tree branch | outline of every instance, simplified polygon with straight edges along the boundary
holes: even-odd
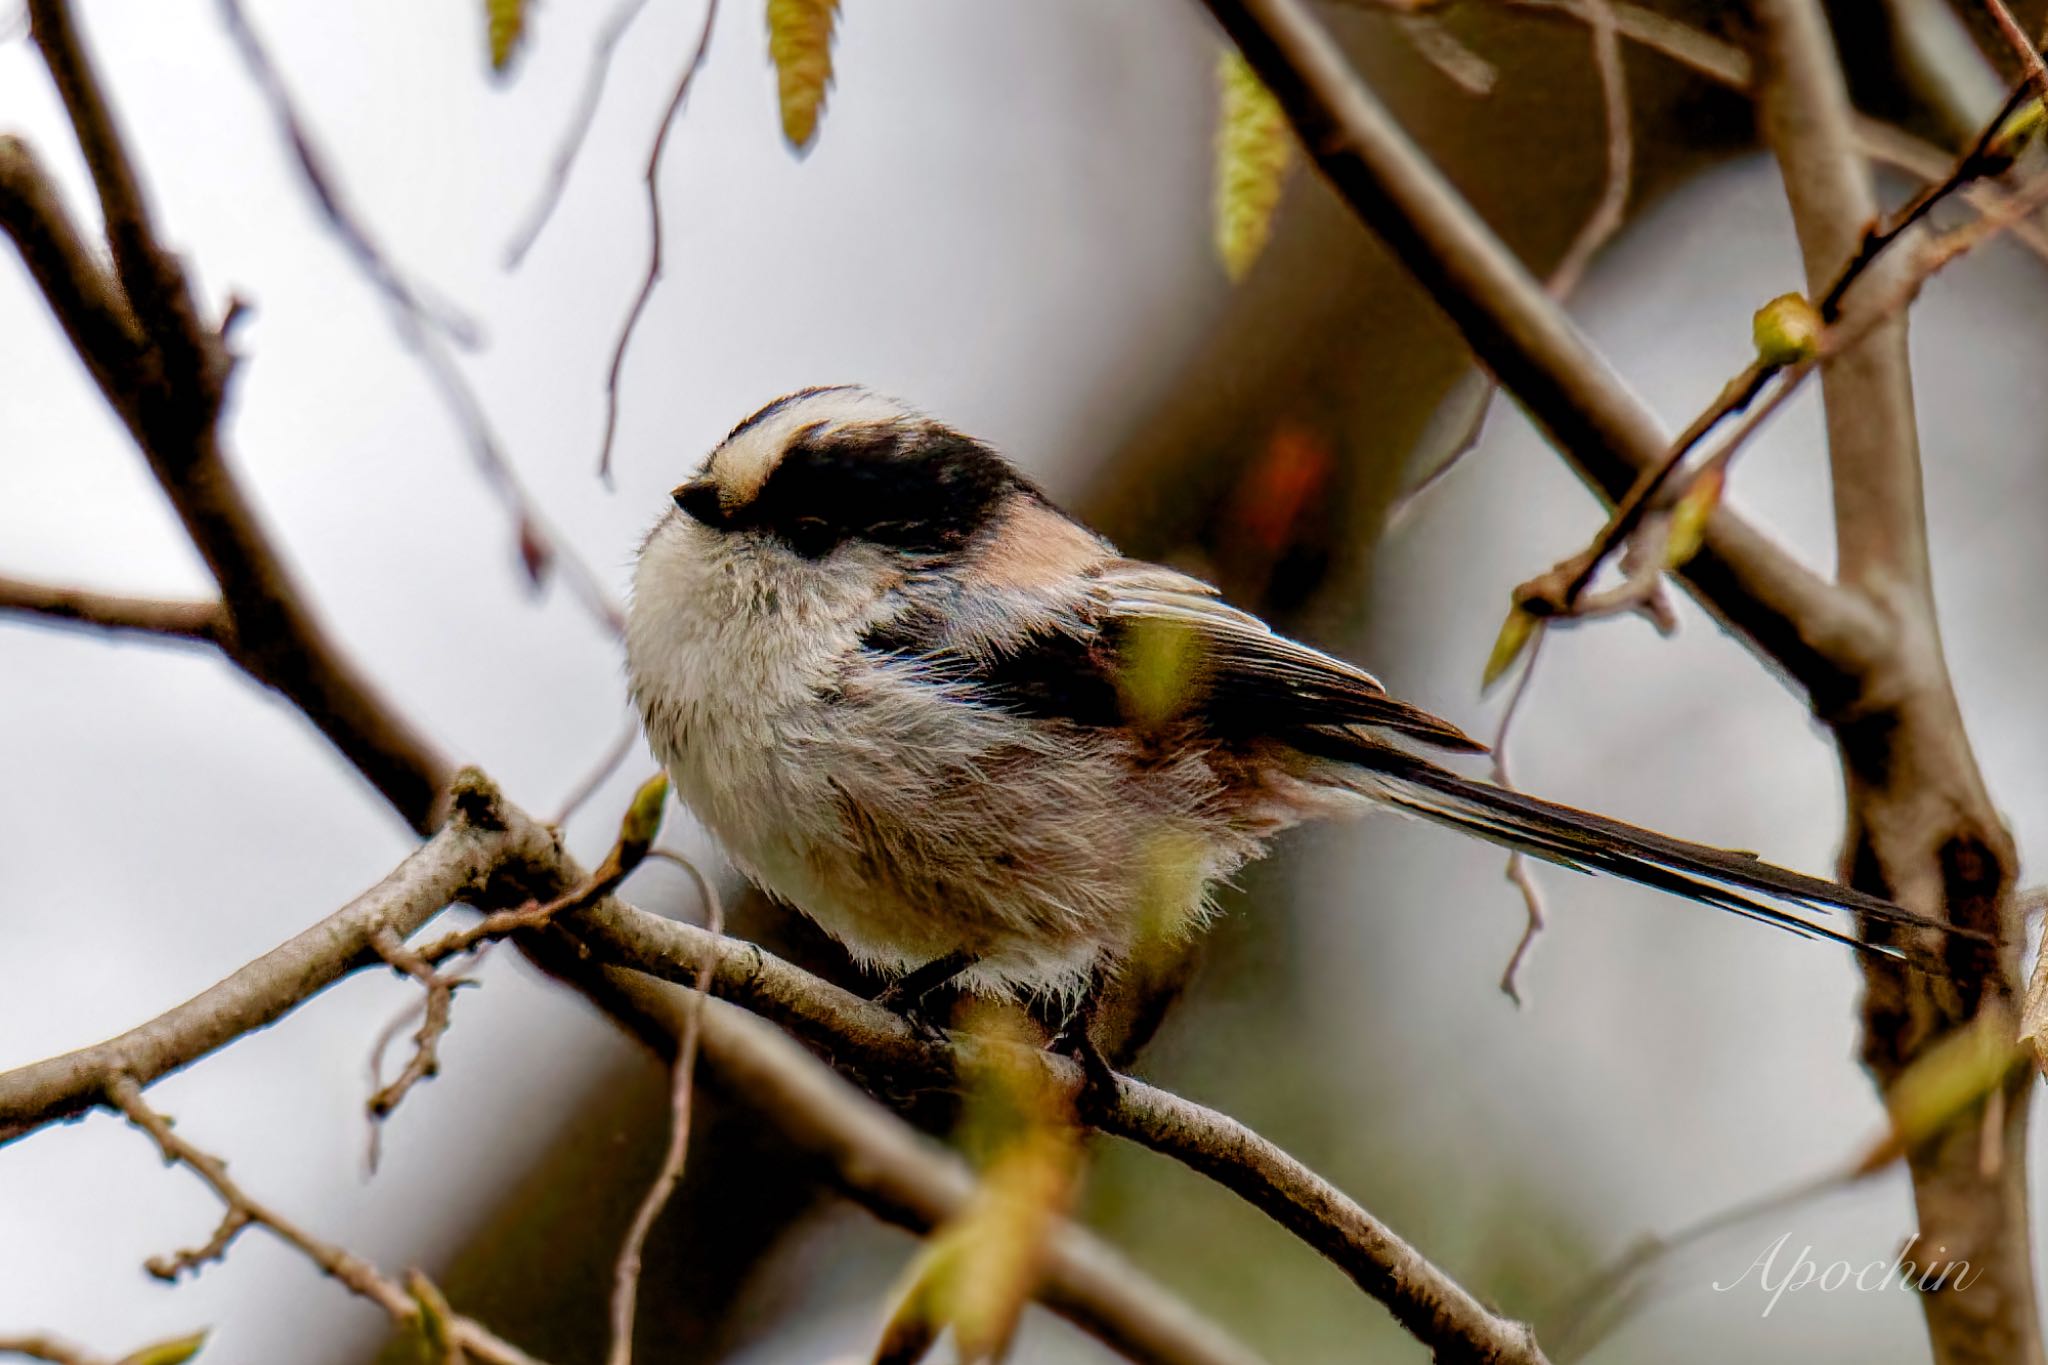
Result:
[[[168,600],[140,598],[36,582],[0,575],[0,614],[20,614],[112,633],[144,634],[222,647],[229,629],[226,614],[217,600]]]
[[[508,858],[545,859],[553,845],[544,827],[523,819],[515,832],[503,824],[501,800],[489,783],[471,770],[457,778],[450,821],[386,878],[341,909],[186,1002],[112,1040],[0,1074],[0,1143],[98,1104],[107,1077],[122,1073],[145,1085],[275,1021],[329,985],[356,970],[383,962],[370,943],[379,930],[409,935],[453,901],[479,893],[493,870]]]
[[[1356,1203],[1272,1144],[1228,1116],[1126,1077],[1119,1077],[1116,1100],[1095,1118],[1102,1131],[1130,1139],[1181,1162],[1230,1189],[1323,1254],[1443,1359],[1535,1362],[1544,1359],[1527,1326],[1496,1315]],[[767,1017],[814,1044],[883,1093],[901,1093],[911,1082],[948,1083],[956,1064],[972,1065],[980,1050],[1004,1045],[968,1035],[954,1035],[955,1050],[922,1042],[900,1015],[802,971],[753,944],[732,940],[610,900],[577,912],[561,927],[601,960],[613,961],[681,985],[694,986]],[[1045,1052],[1036,1055],[1062,1094],[1079,1095],[1083,1077],[1078,1064]],[[710,963],[707,981],[699,964]]]
[[[106,1100],[154,1141],[167,1164],[184,1165],[209,1186],[227,1208],[220,1228],[204,1247],[151,1261],[147,1268],[160,1279],[171,1280],[223,1255],[234,1236],[247,1227],[263,1227],[314,1263],[323,1273],[384,1311],[396,1325],[421,1327],[430,1338],[445,1333],[450,1343],[449,1358],[458,1361],[470,1356],[487,1365],[541,1365],[538,1361],[467,1317],[448,1314],[438,1292],[426,1289],[418,1272],[412,1272],[412,1292],[384,1276],[373,1264],[340,1246],[319,1239],[253,1197],[228,1175],[226,1162],[177,1135],[170,1119],[150,1108],[133,1077],[116,1074],[106,1082]]]
[[[231,469],[219,434],[219,416],[229,364],[219,336],[201,321],[180,265],[152,236],[147,205],[80,35],[63,0],[34,0],[30,8],[34,35],[75,124],[102,196],[120,284],[116,285],[83,248],[56,195],[17,140],[0,146],[0,218],[113,409],[129,428],[218,584],[233,625],[234,658],[257,679],[288,697],[419,832],[437,823],[432,801],[452,775],[452,765],[380,698],[307,607],[293,575],[270,543]],[[125,295],[141,326],[128,336],[115,328],[112,301]]]
[[[1875,963],[1866,964],[1864,1061],[1885,1091],[1940,1038],[1993,1012],[2008,1012],[2018,991],[2024,928],[2010,896],[2018,857],[1972,753],[1943,657],[1933,596],[1906,340],[1906,311],[1879,300],[1885,284],[1866,278],[1839,300],[1845,323],[1865,322],[1860,342],[1829,356],[1822,373],[1835,501],[1840,580],[1880,615],[1886,639],[1840,712],[1828,715],[1843,762],[1847,812],[1844,878],[1860,889],[2001,936],[1996,969],[1946,981]],[[1982,1270],[1968,1291],[1922,1295],[1934,1358],[1942,1365],[2041,1360],[2031,1255],[2025,1161],[2029,1088],[2024,1080],[1995,1092],[1978,1123],[1956,1123],[1909,1161],[1920,1220],[1919,1245]],[[1759,106],[1765,135],[1779,158],[1811,289],[1817,291],[1869,245],[1876,200],[1854,141],[1847,95],[1825,16],[1815,0],[1754,0]],[[1903,253],[1890,253],[1869,274],[1889,280],[1912,267]]]
[[[446,814],[436,796],[449,772],[447,762],[374,693],[314,622],[220,452],[215,429],[222,373],[210,369],[166,390],[156,336],[129,317],[120,289],[73,228],[53,187],[18,140],[0,137],[0,225],[13,238],[71,342],[143,450],[219,583],[233,624],[233,661],[285,694],[416,828],[430,831]],[[116,1040],[10,1073],[0,1080],[0,1142],[89,1107],[109,1075],[133,1075],[141,1082],[187,1064],[252,1028],[264,1026],[340,975],[376,961],[367,944],[376,927],[401,932],[430,915],[446,897],[438,880],[422,900],[405,899],[402,913],[375,894],[200,996]],[[1251,1365],[1255,1358],[1133,1270],[1111,1285],[1092,1280],[1116,1264],[1115,1257],[1074,1231],[1079,1248],[1065,1270],[1066,1310],[1082,1325],[1160,1365]],[[39,0],[40,36],[75,86],[92,85],[94,97],[79,104],[104,165],[125,169],[127,161],[62,0]],[[837,1126],[847,1115],[827,1107],[807,1115],[815,1132],[832,1135],[846,1182],[873,1200],[876,1155],[867,1149],[878,1125],[911,1136],[901,1122],[874,1109],[865,1131]],[[558,964],[557,974],[581,984],[595,1002],[650,1041],[674,1047],[680,1019],[571,964]],[[715,1064],[822,1068],[792,1043],[770,1058],[759,1035],[727,1033],[722,1048],[706,1044]],[[132,170],[125,177],[142,241],[152,240]],[[177,341],[194,341],[196,322],[171,318]],[[920,1174],[898,1152],[894,1170],[900,1180]],[[564,865],[555,890],[578,884],[572,865]],[[443,848],[461,835],[452,832],[428,846]]]
[[[0,1075],[0,1138],[11,1139],[103,1101],[113,1077],[144,1084],[270,1021],[348,972],[380,961],[370,941],[378,931],[424,921],[445,899],[458,895],[483,908],[588,884],[586,876],[557,846],[549,830],[501,798],[480,774],[465,773],[450,823],[378,888],[195,999],[108,1043]],[[1525,1326],[1497,1316],[1362,1208],[1278,1148],[1229,1117],[1124,1077],[1099,1126],[1174,1158],[1234,1191],[1320,1251],[1444,1358],[1536,1364],[1543,1357]],[[966,1065],[1008,1044],[959,1034],[951,1047],[923,1042],[898,1014],[819,979],[758,947],[607,899],[567,910],[546,928],[522,929],[542,965],[583,983],[604,964],[624,966],[679,985],[696,987],[783,1024],[888,1095],[953,1082],[956,1053]],[[628,1000],[620,1007],[663,1050],[677,1048],[683,1017]],[[1080,1092],[1080,1067],[1046,1052],[1029,1054],[1064,1094]],[[748,1035],[713,1025],[707,1012],[703,1045],[714,1064]],[[736,1058],[741,1066],[788,1066],[772,1057]],[[859,1138],[842,1131],[834,1139],[844,1151]],[[937,1200],[959,1182],[941,1176]]]
[[[1368,227],[1375,231],[1457,325],[1478,357],[1520,402],[1584,479],[1610,501],[1623,497],[1641,473],[1661,461],[1670,443],[1654,415],[1623,383],[1561,309],[1412,143],[1353,72],[1329,34],[1299,0],[1203,0],[1277,98],[1325,177]],[[1831,587],[1730,511],[1722,508],[1711,517],[1702,551],[1686,567],[1683,577],[1696,599],[1763,657],[1817,697],[1833,697],[1875,646],[1874,622],[1859,602]]]

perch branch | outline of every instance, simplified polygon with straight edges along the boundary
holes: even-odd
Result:
[[[14,1137],[103,1101],[117,1078],[142,1084],[231,1041],[219,1020],[233,1015],[246,1029],[266,1025],[342,974],[380,961],[368,943],[376,926],[398,923],[455,888],[479,905],[586,884],[586,877],[555,845],[547,829],[501,798],[478,776],[468,775],[450,824],[376,890],[215,988],[153,1022],[98,1047],[0,1074],[0,1134]],[[1469,1358],[1525,1363],[1543,1359],[1525,1327],[1495,1315],[1363,1209],[1285,1153],[1228,1117],[1127,1078],[1101,1126],[1180,1161],[1239,1194],[1326,1256],[1430,1346]],[[900,1017],[743,942],[631,908],[609,897],[562,913],[546,928],[521,931],[544,940],[539,960],[587,975],[593,961],[616,963],[741,1004],[806,1038],[887,1093],[950,1083],[953,1050],[921,1041]],[[1047,1054],[1040,1059],[1057,1085],[1074,1092],[1081,1083],[1078,1066]],[[963,1035],[957,1046],[970,1050],[1000,1045]]]

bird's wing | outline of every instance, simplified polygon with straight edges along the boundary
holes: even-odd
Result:
[[[1159,566],[1135,561],[1117,561],[1107,565],[1092,579],[1090,601],[1108,665],[1122,669],[1124,690],[1157,697],[1169,708],[1199,718],[1221,735],[1265,734],[1282,740],[1297,740],[1362,726],[1392,731],[1447,749],[1476,753],[1485,747],[1445,720],[1388,695],[1381,682],[1362,669],[1277,633],[1257,617],[1224,604],[1209,584]],[[1170,676],[1146,678],[1146,670]]]
[[[1868,942],[1778,907],[1842,911],[1892,923],[1942,929],[1958,945],[1986,936],[1943,924],[1844,886],[1772,866],[1750,855],[1699,845],[1462,777],[1398,747],[1374,732],[1391,732],[1457,751],[1483,748],[1449,723],[1389,696],[1377,679],[1343,661],[1275,633],[1261,619],[1221,603],[1213,586],[1158,565],[1117,559],[1093,572],[1082,596],[1029,631],[994,643],[978,637],[971,649],[951,644],[944,612],[897,621],[865,642],[870,648],[914,659],[933,681],[970,687],[973,701],[1036,717],[1098,727],[1182,721],[1221,741],[1275,740],[1355,769],[1362,794],[1576,870],[1607,873],[1784,927],[1945,971],[1957,968],[1938,954]]]

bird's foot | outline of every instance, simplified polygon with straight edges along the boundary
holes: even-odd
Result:
[[[1119,1098],[1119,1078],[1094,1043],[1088,1029],[1088,1021],[1080,1011],[1047,1044],[1047,1051],[1070,1058],[1078,1064],[1082,1073],[1082,1084],[1075,1098],[1076,1117],[1088,1127],[1101,1127],[1103,1119],[1114,1110]]]
[[[893,999],[884,998],[888,993],[876,997],[876,1002],[887,1007],[907,1024],[917,1041],[929,1045],[946,1043],[950,1039],[946,1029],[927,1012],[921,1000]]]

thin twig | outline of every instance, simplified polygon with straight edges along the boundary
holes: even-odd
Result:
[[[1376,231],[1459,329],[1478,357],[1547,432],[1558,452],[1607,497],[1617,498],[1667,454],[1671,442],[1650,410],[1403,131],[1357,76],[1340,48],[1302,0],[1203,0],[1277,99],[1325,177],[1366,225]],[[1690,590],[1775,670],[1811,693],[1831,691],[1878,646],[1877,623],[1862,604],[1825,581],[1741,519],[1724,509],[1710,519],[1702,552],[1690,559],[1682,575]]]
[[[535,201],[506,248],[505,269],[517,270],[552,216],[562,198],[567,182],[599,108],[614,52],[622,38],[645,7],[647,0],[620,0],[593,43],[578,101],[559,143],[547,177]]]
[[[710,964],[708,958],[699,961],[699,985],[686,1012],[671,1071],[669,1140],[657,1174],[637,1207],[615,1264],[610,1310],[611,1339],[607,1365],[631,1365],[635,1316],[645,1241],[681,1177],[687,1156],[691,1124],[695,1066]],[[658,850],[661,856],[685,869],[694,880],[702,899],[706,930],[713,935],[723,934],[723,911],[714,885],[692,862],[668,850]]]
[[[328,228],[355,261],[364,276],[391,307],[410,314],[466,350],[481,344],[481,331],[475,320],[449,300],[429,296],[407,279],[370,234],[327,167],[278,70],[251,25],[239,0],[216,0],[221,20],[253,81],[282,130],[294,160]]]
[[[415,931],[452,902],[474,893],[499,866],[554,858],[554,844],[544,827],[523,819],[513,831],[504,824],[499,793],[479,774],[467,771],[458,781],[448,822],[385,878],[345,906],[181,1005],[111,1040],[0,1074],[0,1143],[98,1104],[105,1078],[119,1072],[147,1084],[273,1022],[351,972],[381,962],[371,946],[372,935],[382,927],[402,936]]]
[[[621,731],[595,764],[568,794],[550,822],[559,827],[564,826],[588,802],[629,756],[640,739],[640,724],[637,717],[628,717]]]
[[[371,934],[371,948],[396,971],[420,984],[423,992],[412,1054],[395,1079],[376,1088],[365,1105],[370,1124],[368,1167],[374,1172],[379,1162],[382,1125],[417,1084],[440,1074],[439,1045],[452,1023],[452,1003],[455,990],[472,982],[470,978],[440,973],[433,964],[405,944],[402,937],[388,926],[381,926]],[[391,1031],[387,1028],[372,1051],[372,1075],[376,1076]]]
[[[614,348],[608,367],[605,389],[606,413],[598,470],[600,477],[609,482],[613,449],[618,424],[620,379],[626,352],[663,270],[665,239],[659,189],[659,170],[667,142],[694,81],[707,55],[718,10],[718,0],[706,0],[704,19],[695,48],[677,80],[651,146],[643,175],[649,212],[650,240],[648,264]]]
[[[1433,15],[1417,11],[1395,13],[1392,21],[1396,29],[1420,56],[1465,93],[1477,98],[1484,98],[1492,93],[1498,78],[1497,68],[1471,50]]]
[[[1620,35],[1634,44],[1658,53],[1726,87],[1753,96],[1753,69],[1747,53],[1737,46],[1656,11],[1622,0],[1607,0]],[[1952,170],[1953,153],[1882,121],[1858,115],[1851,122],[1859,148],[1867,156],[1932,185]],[[1505,0],[1513,7],[1538,16],[1586,22],[1581,0]],[[2032,253],[2048,258],[2048,236],[2030,222],[2014,227],[2014,235]],[[1967,187],[1963,196],[1976,208],[1985,209],[2003,197],[1994,186],[1978,184]]]
[[[230,629],[227,615],[219,601],[147,599],[0,576],[0,615],[17,614],[113,633],[148,635],[221,647]]]
[[[587,610],[615,636],[623,632],[623,614],[598,576],[552,525],[518,474],[466,372],[442,340],[446,336],[465,346],[476,345],[476,327],[445,304],[423,302],[417,290],[408,285],[345,202],[334,174],[326,165],[271,55],[247,19],[239,0],[217,0],[224,24],[251,78],[264,98],[324,219],[386,302],[392,325],[402,345],[417,357],[443,405],[458,426],[485,481],[513,519],[519,550],[530,578],[537,586],[557,560],[564,566],[570,589]]]
[[[1673,479],[1693,450],[1725,420],[1748,411],[1757,398],[1776,384],[1776,391],[1760,416],[1769,414],[1806,376],[1811,366],[1758,358],[1724,385],[1717,398],[1696,416],[1655,467],[1641,475],[1588,547],[1517,587],[1514,596],[1519,608],[1547,618],[1582,615],[1582,596],[1606,559],[1628,542],[1654,510],[1668,506],[1692,484]],[[1832,331],[1848,293],[1945,199],[1980,179],[2003,170],[2010,163],[1997,146],[1998,135],[2025,90],[2022,85],[1941,180],[1916,195],[1880,225],[1864,232],[1860,247],[1837,272],[1817,304],[1820,321]],[[1985,210],[1977,221],[1988,236],[2028,216],[2008,203]],[[1750,421],[1700,471],[1723,468],[1761,421]],[[1823,335],[1823,347],[1831,354],[1843,354],[1851,344],[1846,334]],[[1913,277],[1923,282],[1933,271],[1924,266]]]
[[[1519,1007],[1523,1002],[1517,984],[1517,972],[1547,920],[1543,894],[1525,855],[1519,850],[1509,853],[1504,876],[1520,893],[1526,913],[1525,927],[1502,973],[1498,987]],[[1519,677],[1504,706],[1491,747],[1491,781],[1508,790],[1516,790],[1509,765],[1509,744],[1511,729],[1535,676],[1548,630],[1539,622],[1526,650]]]
[[[1605,140],[1605,169],[1600,196],[1544,284],[1545,290],[1561,303],[1573,293],[1589,265],[1624,223],[1633,181],[1633,130],[1617,22],[1611,0],[1569,0],[1592,34],[1592,55],[1601,91]],[[1399,526],[1478,444],[1499,385],[1488,375],[1476,369],[1449,400],[1470,403],[1470,415],[1459,425],[1442,455],[1425,462],[1425,472],[1391,502],[1386,518],[1389,528]],[[1476,393],[1467,399],[1463,391],[1477,385]]]
[[[147,1268],[160,1278],[173,1279],[223,1255],[237,1232],[259,1225],[306,1258],[349,1291],[382,1309],[396,1325],[411,1326],[419,1322],[423,1311],[419,1300],[378,1271],[374,1265],[344,1248],[316,1237],[255,1198],[228,1176],[226,1162],[179,1137],[169,1119],[148,1106],[134,1078],[116,1074],[106,1082],[106,1100],[154,1140],[166,1163],[185,1166],[209,1186],[227,1210],[220,1228],[203,1248],[153,1260]],[[446,1321],[464,1351],[491,1365],[540,1365],[534,1358],[505,1342],[472,1320],[458,1315]]]
[[[2044,64],[2042,56],[2035,39],[2030,37],[2016,19],[2004,0],[1984,0],[1985,5],[2002,35],[2019,59],[2027,80],[2031,82],[2038,98],[2048,103],[2048,64]]]
[[[1633,185],[1633,135],[1627,83],[1616,16],[1610,0],[1578,0],[1591,36],[1592,58],[1600,83],[1604,130],[1605,168],[1601,195],[1545,285],[1552,297],[1561,300],[1572,293],[1592,260],[1622,226]]]

